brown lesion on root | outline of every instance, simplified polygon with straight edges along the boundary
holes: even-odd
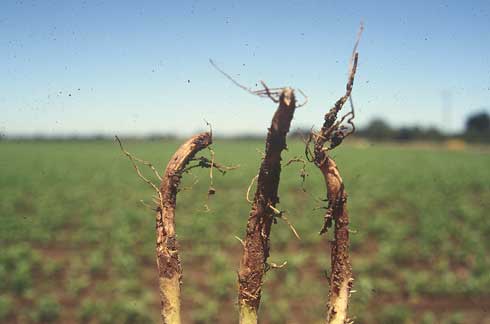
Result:
[[[322,228],[319,234],[325,234],[334,224],[334,240],[330,242],[331,246],[331,259],[330,288],[327,307],[326,322],[338,324],[351,323],[347,316],[348,302],[353,282],[349,251],[350,244],[349,237],[349,216],[347,212],[347,195],[341,175],[335,161],[329,156],[329,152],[339,146],[344,140],[356,130],[353,121],[355,114],[351,96],[358,60],[357,46],[363,28],[362,23],[351,61],[350,70],[345,93],[324,116],[324,121],[321,129],[317,132],[312,131],[306,143],[305,154],[308,160],[316,165],[324,176],[327,192],[327,205]],[[351,110],[339,118],[339,113],[347,100],[350,100]]]
[[[252,205],[247,224],[245,242],[238,238],[243,246],[243,252],[238,273],[239,291],[238,295],[239,309],[239,323],[244,324],[257,324],[257,312],[260,304],[262,283],[265,272],[272,268],[280,268],[285,265],[268,264],[267,260],[269,256],[269,238],[272,224],[280,217],[288,224],[295,235],[299,238],[297,232],[281,211],[274,206],[279,202],[278,191],[281,169],[281,152],[287,148],[286,139],[295,110],[308,102],[307,96],[298,88],[298,92],[305,98],[301,104],[297,104],[294,92],[291,88],[270,88],[261,80],[262,90],[253,90],[241,84],[210,60],[211,65],[238,87],[253,95],[264,98],[268,98],[279,105],[274,115],[267,135],[265,151],[259,172],[252,180],[246,195],[246,199]],[[253,202],[249,197],[250,190],[257,178],[257,186]]]
[[[192,137],[179,147],[168,163],[159,189],[161,200],[157,207],[156,216],[156,254],[158,273],[160,280],[160,291],[162,306],[162,319],[164,323],[170,323],[169,317],[180,316],[174,313],[180,311],[180,305],[175,305],[179,300],[181,279],[182,277],[182,268],[178,251],[178,244],[175,231],[175,211],[177,195],[181,181],[182,176],[188,166],[189,162],[193,160],[196,153],[208,147],[212,144],[212,137],[211,133],[205,132]],[[210,165],[200,165],[203,167],[213,167]]]
[[[351,95],[355,74],[357,69],[358,53],[354,53],[351,69],[348,82],[346,86],[346,92],[325,115],[323,127],[317,132],[312,131],[306,143],[305,153],[308,160],[314,163],[321,171],[325,178],[327,189],[327,200],[328,204],[324,218],[324,224],[319,234],[325,234],[332,225],[334,210],[335,205],[340,198],[340,188],[343,193],[343,182],[337,168],[330,165],[331,163],[335,164],[328,154],[332,150],[341,144],[345,138],[354,133],[355,127],[353,120],[355,116],[354,107],[352,103]],[[348,99],[351,100],[351,110],[339,119],[338,114]],[[313,141],[313,152],[310,146]],[[346,121],[349,126],[347,126],[342,122]]]
[[[148,205],[141,201],[145,206],[156,212],[156,257],[159,280],[159,287],[161,298],[161,315],[163,324],[177,324],[181,323],[180,314],[180,288],[182,276],[182,268],[178,251],[178,244],[175,231],[175,212],[177,195],[180,190],[181,179],[184,173],[190,173],[190,170],[197,167],[210,169],[210,184],[208,192],[208,198],[217,191],[213,188],[213,168],[224,174],[228,171],[238,168],[239,166],[228,167],[216,162],[214,152],[211,148],[212,140],[211,127],[209,132],[205,132],[192,137],[179,147],[170,160],[162,178],[150,162],[135,157],[124,148],[120,139],[116,136],[117,141],[122,151],[130,160],[139,178],[152,187],[156,194],[154,199],[155,207]],[[155,175],[161,181],[160,188],[141,173],[138,163],[145,165],[151,169]],[[197,153],[205,148],[209,149],[211,158],[195,157]]]
[[[345,190],[343,181],[338,168],[334,160],[326,154],[326,150],[317,150],[319,141],[315,142],[315,149],[314,162],[320,170],[324,178],[327,191],[327,205],[323,225],[319,234],[325,234],[334,223],[334,240],[330,242],[331,246],[331,260],[330,287],[329,298],[327,308],[326,323],[336,323],[341,324],[348,323],[347,312],[348,304],[348,300],[352,286],[352,269],[349,254],[349,217],[347,211],[347,194]]]
[[[320,169],[324,176],[327,189],[327,197],[331,214],[330,223],[332,219],[335,224],[334,229],[334,239],[331,243],[331,266],[329,299],[327,307],[327,323],[344,323],[348,321],[347,316],[348,300],[352,286],[352,269],[350,261],[349,252],[350,241],[349,240],[349,218],[347,210],[347,195],[344,189],[344,185],[337,166],[335,162],[332,158],[328,157]],[[322,229],[321,233],[326,232],[328,225],[328,221],[326,221]]]
[[[258,176],[256,190],[247,225],[243,253],[238,274],[239,288],[239,306],[250,308],[256,312],[260,303],[262,283],[264,275],[267,269],[267,259],[269,255],[269,238],[275,212],[275,206],[279,202],[278,191],[281,169],[281,152],[287,148],[286,141],[286,136],[289,131],[291,122],[296,108],[296,101],[293,90],[289,88],[284,88],[281,93],[279,99],[279,106],[273,117],[267,136],[265,153]]]

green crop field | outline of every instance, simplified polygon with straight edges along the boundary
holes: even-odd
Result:
[[[159,321],[159,300],[154,252],[154,213],[139,201],[151,203],[152,189],[137,177],[129,161],[111,141],[22,142],[2,141],[0,147],[0,323],[150,323]],[[355,279],[350,311],[357,323],[490,323],[490,154],[481,150],[448,151],[443,148],[413,148],[376,144],[348,144],[333,152],[345,181],[351,218],[352,260]],[[184,178],[183,189],[178,196],[176,220],[184,271],[183,286],[183,313],[185,323],[232,323],[237,321],[236,292],[236,274],[241,254],[241,244],[234,236],[243,237],[250,206],[245,197],[248,185],[258,169],[264,144],[258,141],[215,140],[216,161],[230,165],[239,164],[240,168],[223,176],[215,171],[213,184],[217,194],[208,200],[209,170],[196,169]],[[287,224],[280,221],[272,228],[270,261],[278,264],[288,261],[284,268],[267,272],[260,312],[264,323],[322,323],[329,285],[324,274],[330,267],[328,236],[319,236],[323,218],[322,202],[325,192],[322,176],[313,165],[307,165],[308,177],[302,190],[298,163],[283,168],[279,193],[281,201],[279,205],[301,236],[301,241],[295,238]],[[161,171],[180,141],[125,141],[126,148],[135,155],[153,162]],[[303,143],[293,141],[283,156],[284,161],[303,153]]]

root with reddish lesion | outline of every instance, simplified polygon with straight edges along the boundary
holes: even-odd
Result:
[[[178,251],[178,245],[175,230],[175,211],[177,194],[183,173],[184,173],[188,164],[194,157],[196,153],[212,144],[212,138],[210,133],[206,132],[192,137],[179,147],[170,160],[167,166],[159,189],[162,201],[156,213],[156,256],[159,280],[159,285],[161,300],[161,314],[163,323],[173,324],[180,323],[180,289],[182,274],[182,268]]]
[[[332,220],[335,223],[334,228],[334,239],[331,243],[331,259],[330,288],[329,299],[327,307],[326,323],[334,323],[341,324],[348,323],[347,308],[348,310],[348,302],[351,292],[353,279],[349,253],[350,242],[349,241],[349,217],[347,211],[347,195],[344,189],[344,185],[337,166],[333,158],[327,157],[324,163],[319,167],[325,178],[329,208],[326,213],[330,213],[325,219],[321,233],[325,233],[331,225]]]
[[[346,87],[346,92],[325,115],[322,128],[317,132],[312,131],[309,138],[306,142],[305,152],[307,159],[318,167],[324,177],[327,191],[327,200],[328,204],[320,234],[325,234],[334,223],[334,240],[330,242],[331,246],[331,271],[329,281],[330,286],[326,317],[326,323],[333,324],[341,324],[350,323],[347,312],[353,281],[349,252],[350,243],[349,238],[349,216],[347,210],[347,195],[341,175],[335,161],[327,153],[340,145],[344,139],[355,131],[353,120],[355,116],[351,95],[358,61],[357,47],[363,28],[362,23],[354,49],[350,65],[348,81]],[[348,99],[350,100],[351,110],[339,119],[338,114]]]
[[[161,299],[161,315],[163,324],[181,324],[180,309],[180,290],[182,275],[182,268],[179,255],[179,249],[175,229],[175,213],[177,194],[180,190],[181,177],[195,167],[210,168],[210,186],[208,192],[208,197],[215,192],[212,182],[212,170],[216,169],[222,173],[237,168],[224,166],[214,161],[214,152],[210,148],[212,141],[212,132],[205,132],[194,136],[181,145],[168,162],[164,175],[160,177],[151,163],[135,157],[125,150],[120,139],[116,137],[122,151],[130,160],[139,177],[156,191],[155,207],[156,215],[156,257],[159,281],[159,288]],[[159,188],[143,175],[136,162],[139,162],[147,166],[157,175],[161,182]],[[194,157],[197,153],[206,148],[210,149],[211,159],[203,157]],[[194,165],[189,164],[193,162],[198,162]]]
[[[239,320],[241,324],[257,323],[257,314],[260,302],[263,279],[266,271],[271,267],[267,262],[269,255],[269,238],[272,224],[278,215],[283,215],[275,206],[279,202],[278,191],[281,168],[281,153],[286,147],[286,138],[296,107],[296,101],[293,90],[289,88],[284,88],[279,97],[279,106],[274,116],[267,136],[265,154],[257,178],[257,186],[251,209],[247,224],[246,234],[243,244],[243,251],[238,274],[239,291],[238,295],[239,311]],[[277,268],[281,267],[274,264],[272,267]],[[293,226],[292,231],[297,235]]]
[[[254,91],[241,85],[210,61],[216,68],[239,87],[256,96],[269,98],[274,102],[279,104],[268,130],[265,151],[258,175],[252,181],[247,191],[246,198],[252,205],[247,224],[245,239],[237,238],[243,246],[243,252],[238,273],[238,285],[239,323],[244,324],[256,324],[258,320],[258,313],[264,276],[270,268],[282,268],[286,263],[279,265],[267,262],[270,250],[270,236],[272,224],[279,218],[284,220],[299,240],[299,235],[282,211],[275,207],[279,202],[278,192],[281,170],[281,152],[287,148],[286,139],[296,109],[306,103],[308,98],[299,90],[306,100],[303,104],[297,105],[293,89],[289,88],[269,88],[262,82],[263,90]],[[355,116],[351,94],[358,61],[357,46],[360,34],[355,45],[345,95],[340,98],[325,116],[322,128],[317,132],[312,131],[306,143],[305,153],[308,161],[312,162],[319,168],[325,179],[328,205],[320,234],[325,234],[334,223],[334,239],[331,243],[331,262],[330,287],[326,318],[326,323],[346,324],[351,322],[346,314],[353,281],[349,253],[349,217],[347,211],[347,196],[339,170],[335,162],[327,153],[341,144],[344,139],[355,131],[353,120]],[[164,324],[180,324],[180,290],[182,275],[182,270],[175,230],[175,212],[177,195],[183,174],[197,167],[210,168],[210,185],[208,191],[208,198],[215,193],[212,170],[216,169],[223,173],[236,167],[226,167],[214,161],[214,152],[210,149],[211,159],[195,156],[198,152],[212,145],[212,131],[193,136],[178,149],[169,161],[164,175],[160,176],[151,163],[134,157],[124,149],[120,140],[116,137],[123,152],[129,158],[139,177],[156,191],[156,254],[161,300],[161,316]],[[141,173],[137,162],[147,165],[162,182],[159,188]],[[307,175],[304,160],[296,158],[289,161],[286,165],[296,162],[304,164],[299,173],[303,181],[302,186]],[[351,111],[338,119],[338,115],[346,101],[350,99]],[[256,189],[254,199],[249,199],[249,194],[256,178]],[[194,165],[188,165],[192,162],[198,162]]]
[[[262,162],[258,173],[252,180],[246,192],[246,199],[252,206],[248,219],[245,238],[243,241],[237,237],[243,246],[243,252],[238,273],[238,284],[239,324],[254,324],[258,322],[258,310],[260,303],[262,286],[265,273],[272,268],[281,268],[286,265],[286,262],[281,265],[267,262],[270,248],[269,239],[272,225],[279,217],[286,222],[295,236],[299,239],[299,235],[288,219],[284,216],[284,212],[277,209],[275,204],[279,203],[278,191],[281,169],[281,152],[287,148],[286,139],[296,109],[306,104],[308,100],[307,96],[299,89],[300,94],[304,97],[303,103],[297,104],[293,89],[288,87],[270,88],[261,80],[262,90],[253,90],[241,84],[210,60],[211,65],[238,87],[253,95],[264,98],[268,98],[279,105],[274,115],[267,135],[265,151],[262,157]],[[256,190],[253,200],[249,198],[250,191],[256,181]]]

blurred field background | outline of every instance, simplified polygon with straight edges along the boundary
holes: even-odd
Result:
[[[141,199],[151,203],[152,190],[137,177],[129,162],[113,141],[1,141],[0,149],[0,323],[155,323],[159,321],[159,301],[154,253],[154,214],[139,203]],[[333,152],[346,183],[351,220],[352,258],[355,280],[350,312],[358,323],[490,323],[490,220],[490,154],[487,148],[468,146],[451,151],[443,145],[407,146],[352,141]],[[214,145],[217,161],[230,165],[240,164],[240,168],[223,176],[215,173],[214,186],[218,192],[209,201],[209,213],[204,207],[209,180],[208,170],[196,170],[184,178],[183,187],[192,185],[195,176],[200,180],[191,190],[183,190],[178,196],[176,220],[184,271],[183,288],[184,323],[236,323],[236,275],[242,247],[235,236],[243,237],[250,206],[245,199],[246,190],[260,163],[263,142],[258,140],[231,140],[217,139]],[[328,290],[325,271],[330,268],[328,237],[319,235],[324,212],[313,208],[321,206],[325,191],[322,177],[313,165],[307,165],[306,194],[301,188],[298,164],[283,168],[280,186],[280,205],[301,236],[301,242],[295,238],[286,224],[280,222],[272,229],[270,261],[278,264],[287,261],[287,267],[267,272],[261,307],[262,323],[321,323]],[[181,140],[136,141],[127,139],[125,146],[134,155],[152,161],[161,171]],[[289,140],[289,150],[283,154],[283,162],[303,154],[304,144]]]

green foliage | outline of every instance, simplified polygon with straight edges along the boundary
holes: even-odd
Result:
[[[58,302],[55,297],[49,296],[41,297],[35,307],[32,314],[32,319],[37,323],[52,323],[57,322],[60,315],[61,308]]]
[[[25,295],[32,286],[33,277],[32,276],[33,268],[38,268],[41,260],[39,254],[31,249],[26,243],[21,243],[19,244],[5,247],[0,254],[0,287],[2,287],[9,290],[17,295],[21,296]]]
[[[140,324],[148,323],[152,322],[148,309],[144,302],[140,300],[118,299],[110,304],[108,311],[102,314],[101,323],[106,324],[112,323],[133,324]]]
[[[63,269],[63,265],[59,262],[54,260],[49,259],[45,259],[41,264],[43,274],[47,277],[51,278],[55,278],[60,275],[61,275]]]
[[[70,294],[74,297],[78,297],[81,293],[82,291],[88,287],[90,283],[90,279],[88,275],[85,274],[83,275],[69,278],[68,281],[67,289],[69,294]]]
[[[103,310],[100,304],[91,300],[83,300],[78,311],[78,316],[79,321],[83,323],[87,323],[94,319],[101,317]]]
[[[14,307],[12,297],[0,295],[0,321],[6,321],[9,316],[11,316],[14,312]]]
[[[154,252],[155,238],[154,213],[140,204],[140,198],[151,204],[152,190],[136,176],[129,162],[112,142],[15,142],[1,141],[0,146],[0,264],[0,316],[8,317],[8,322],[73,321],[103,323],[146,323],[159,321],[159,300]],[[354,144],[341,147],[334,154],[345,182],[351,219],[352,259],[355,279],[351,313],[358,323],[421,322],[457,321],[467,311],[456,303],[453,310],[441,314],[435,310],[420,317],[410,305],[423,302],[425,309],[430,310],[432,300],[448,298],[484,298],[490,285],[490,223],[487,218],[490,205],[490,153],[471,151],[448,151],[438,148],[424,149],[396,147],[387,145],[358,146]],[[214,173],[214,186],[218,192],[207,201],[211,211],[204,210],[210,170],[193,169],[193,174],[183,176],[183,187],[192,186],[195,175],[200,181],[190,190],[182,190],[178,195],[176,224],[184,270],[183,285],[184,322],[227,323],[236,322],[236,274],[242,249],[235,235],[243,238],[250,207],[244,197],[250,181],[257,172],[261,157],[256,149],[264,150],[260,141],[227,141],[217,139],[214,146],[217,160],[224,164],[241,164],[240,168],[223,176]],[[302,237],[301,241],[296,239],[287,225],[280,220],[272,229],[270,262],[289,261],[283,269],[271,269],[266,276],[261,314],[270,323],[316,323],[323,315],[329,289],[323,270],[330,268],[329,242],[331,235],[319,236],[324,210],[312,210],[325,204],[317,199],[325,197],[324,179],[313,165],[307,165],[306,193],[302,191],[298,165],[291,165],[283,168],[279,192],[281,208]],[[137,156],[152,161],[161,171],[178,145],[178,141],[125,142],[126,148]],[[283,162],[303,154],[303,143],[290,140],[288,151],[283,154]],[[156,182],[150,171],[145,173]]]
[[[399,324],[408,323],[408,322],[410,315],[410,310],[408,307],[401,305],[394,305],[386,307],[385,308],[382,312],[380,318],[380,323],[385,324]]]
[[[464,314],[459,312],[455,312],[449,316],[445,322],[445,323],[450,324],[461,324],[465,323],[465,318]]]
[[[91,274],[94,275],[99,275],[103,273],[105,264],[104,252],[99,250],[91,253],[88,261],[89,263],[89,269]]]
[[[435,324],[437,323],[436,316],[431,312],[424,312],[421,318],[421,324]]]
[[[201,323],[216,322],[220,310],[219,307],[219,303],[213,298],[208,295],[202,291],[196,291],[193,295],[193,299],[198,307],[191,310],[191,318],[194,323]]]

